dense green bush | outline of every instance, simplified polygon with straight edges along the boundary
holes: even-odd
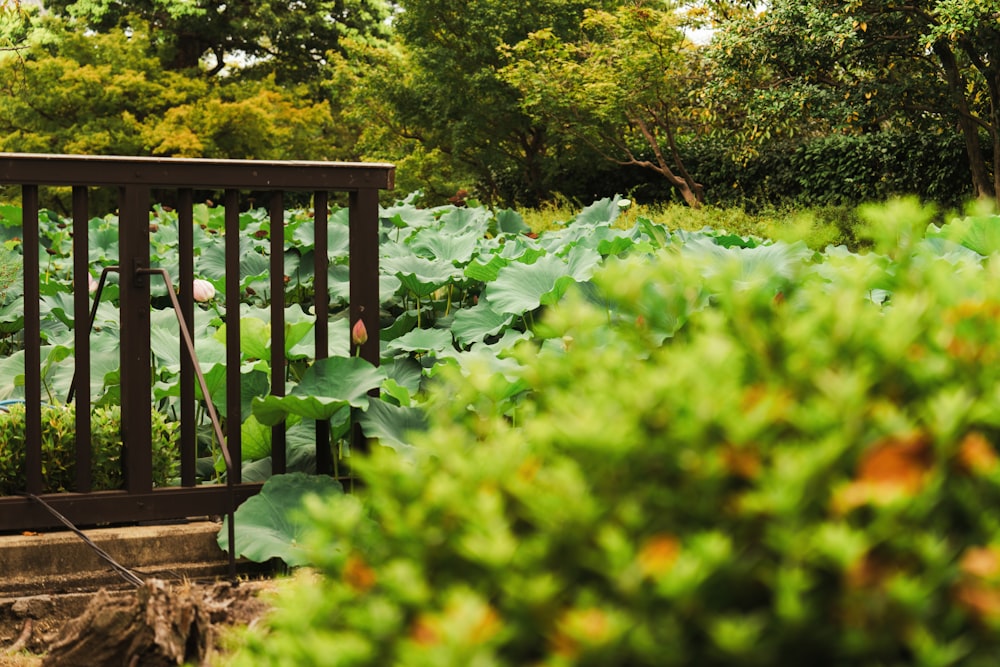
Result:
[[[538,330],[546,340],[518,347],[519,370],[442,373],[430,414],[434,424],[408,457],[383,449],[353,463],[364,485],[358,496],[310,504],[312,556],[320,574],[291,582],[265,628],[255,628],[235,664],[264,665],[993,665],[1000,645],[1000,522],[990,508],[1000,500],[1000,258],[929,251],[934,243],[918,241],[929,215],[899,207],[880,214],[874,240],[879,251],[864,256],[832,253],[821,265],[801,246],[778,245],[729,250],[689,243],[682,250],[612,263],[595,276],[595,288],[550,308]],[[515,387],[531,387],[522,401],[510,400]]]
[[[959,207],[972,197],[971,177],[961,137],[957,134],[888,131],[856,135],[832,135],[801,142],[764,146],[757,154],[738,161],[733,159],[730,148],[721,143],[704,140],[687,143],[683,149],[685,164],[705,188],[707,202],[717,206],[739,206],[755,211],[778,207],[806,208],[836,206],[855,206],[861,203],[883,201],[902,195],[913,195],[945,207]],[[669,190],[654,179],[634,174],[631,189],[640,200],[670,198]]]
[[[44,489],[50,492],[73,490],[75,482],[76,441],[75,436],[75,409],[73,405],[59,406],[42,406],[42,458]],[[120,489],[123,481],[122,464],[121,419],[120,406],[99,406],[92,409],[91,418],[93,459],[92,468],[92,485],[94,490]],[[15,493],[25,489],[24,456],[25,409],[22,403],[9,406],[8,412],[0,411],[0,495]],[[175,474],[177,466],[177,422],[169,422],[162,413],[152,412],[153,466],[154,485],[165,485]]]

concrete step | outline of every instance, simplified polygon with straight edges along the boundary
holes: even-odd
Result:
[[[6,600],[32,596],[91,592],[103,587],[116,587],[128,584],[77,535],[69,531],[0,536],[0,605]],[[198,580],[228,576],[228,554],[219,547],[216,540],[221,523],[203,520],[165,525],[133,526],[89,529],[82,532],[118,563],[144,578],[155,577],[168,580]],[[265,569],[261,565],[240,560],[237,564],[239,574],[258,573]]]

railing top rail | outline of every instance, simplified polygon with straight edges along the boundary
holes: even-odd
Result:
[[[247,160],[225,160],[186,158],[108,156],[14,153],[0,153],[0,184],[109,187],[133,185],[144,185],[153,188],[239,189],[260,190],[316,190],[349,191],[363,189],[393,189],[395,165],[383,163]]]

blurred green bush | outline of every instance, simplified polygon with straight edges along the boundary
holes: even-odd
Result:
[[[868,212],[876,253],[832,253],[822,263],[794,246],[703,252],[688,247],[612,263],[595,277],[596,288],[549,309],[538,332],[545,340],[519,347],[517,380],[532,388],[522,401],[509,401],[510,378],[485,371],[467,376],[442,370],[430,412],[433,424],[409,459],[382,448],[352,463],[362,482],[358,495],[307,505],[315,529],[310,542],[316,569],[288,585],[266,625],[248,632],[236,665],[944,665],[993,665],[1000,649],[1000,517],[990,509],[1000,498],[1000,258],[944,253],[921,239],[929,214],[908,205]]]

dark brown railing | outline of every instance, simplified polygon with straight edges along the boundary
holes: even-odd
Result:
[[[0,497],[0,531],[31,530],[56,525],[50,507],[77,525],[167,520],[230,513],[235,504],[258,492],[260,485],[240,483],[241,449],[239,419],[232,420],[224,443],[231,465],[227,486],[198,484],[196,474],[195,366],[183,334],[179,343],[182,362],[180,380],[180,486],[153,488],[151,414],[150,283],[167,274],[150,268],[150,216],[152,191],[173,191],[176,195],[179,229],[177,274],[182,285],[193,284],[193,207],[195,191],[224,191],[225,218],[226,312],[232,309],[236,317],[226,317],[227,378],[226,405],[228,415],[241,413],[239,299],[240,287],[239,204],[240,192],[267,193],[270,216],[272,394],[284,395],[284,215],[284,192],[312,192],[315,211],[315,248],[326,248],[329,192],[349,193],[350,285],[349,322],[363,321],[368,332],[379,331],[378,268],[378,190],[393,188],[394,167],[388,164],[139,158],[131,157],[0,154],[0,185],[21,185],[23,223],[26,450],[24,495]],[[72,225],[87,230],[91,188],[115,188],[119,194],[120,368],[124,490],[91,492],[90,310],[88,233],[73,233],[73,275],[85,277],[74,281],[75,388],[77,456],[74,493],[43,493],[41,434],[41,355],[39,261],[39,186],[68,186],[72,188]],[[319,251],[315,255],[315,358],[328,357],[327,254]],[[279,424],[272,430],[272,471],[280,474],[286,468],[285,427]],[[317,425],[317,471],[333,472],[328,429]],[[181,320],[193,322],[194,306],[191,289],[182,289],[175,302]],[[379,335],[352,350],[377,365],[379,354]]]

